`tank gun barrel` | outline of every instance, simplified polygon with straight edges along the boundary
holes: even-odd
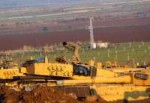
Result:
[[[127,84],[131,83],[131,77],[129,76],[122,76],[120,77],[116,77],[112,78],[108,77],[97,77],[89,79],[74,80],[61,80],[57,81],[57,85],[71,85],[86,84],[104,84],[105,83],[110,84],[114,83],[117,84],[124,83],[122,84]]]

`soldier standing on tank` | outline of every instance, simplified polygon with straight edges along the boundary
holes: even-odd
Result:
[[[75,43],[69,42],[64,42],[62,43],[64,47],[72,51],[73,51],[72,59],[73,63],[79,63],[79,61],[80,61],[78,52],[79,50],[79,45]]]

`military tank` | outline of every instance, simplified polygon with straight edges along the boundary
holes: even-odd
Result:
[[[1,68],[0,71],[0,84],[3,85],[12,86],[17,88],[34,87],[37,85],[48,86],[61,90],[65,92],[74,94],[79,100],[83,100],[87,99],[95,101],[98,101],[100,97],[101,98],[108,102],[115,102],[113,103],[120,102],[135,102],[139,101],[140,102],[144,101],[149,102],[150,100],[150,71],[149,69],[139,68],[138,69],[134,68],[126,68],[122,69],[118,72],[108,69],[102,67],[101,63],[95,63],[95,62],[91,60],[87,63],[84,63],[80,62],[79,56],[77,50],[78,52],[78,46],[71,43],[66,43],[66,42],[62,44],[67,48],[68,48],[73,51],[72,62],[68,62],[66,59],[62,58],[56,58],[57,62],[53,63],[49,62],[47,57],[43,58],[39,58],[34,60],[25,61],[21,67],[6,68],[8,69]]]

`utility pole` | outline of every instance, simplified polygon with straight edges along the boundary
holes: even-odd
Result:
[[[96,48],[96,44],[95,44],[94,40],[93,27],[93,17],[90,17],[90,24],[89,28],[90,36],[90,45],[91,49],[95,49]]]

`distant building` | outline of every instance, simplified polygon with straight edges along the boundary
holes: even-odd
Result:
[[[97,42],[97,47],[100,48],[108,48],[109,42]]]

